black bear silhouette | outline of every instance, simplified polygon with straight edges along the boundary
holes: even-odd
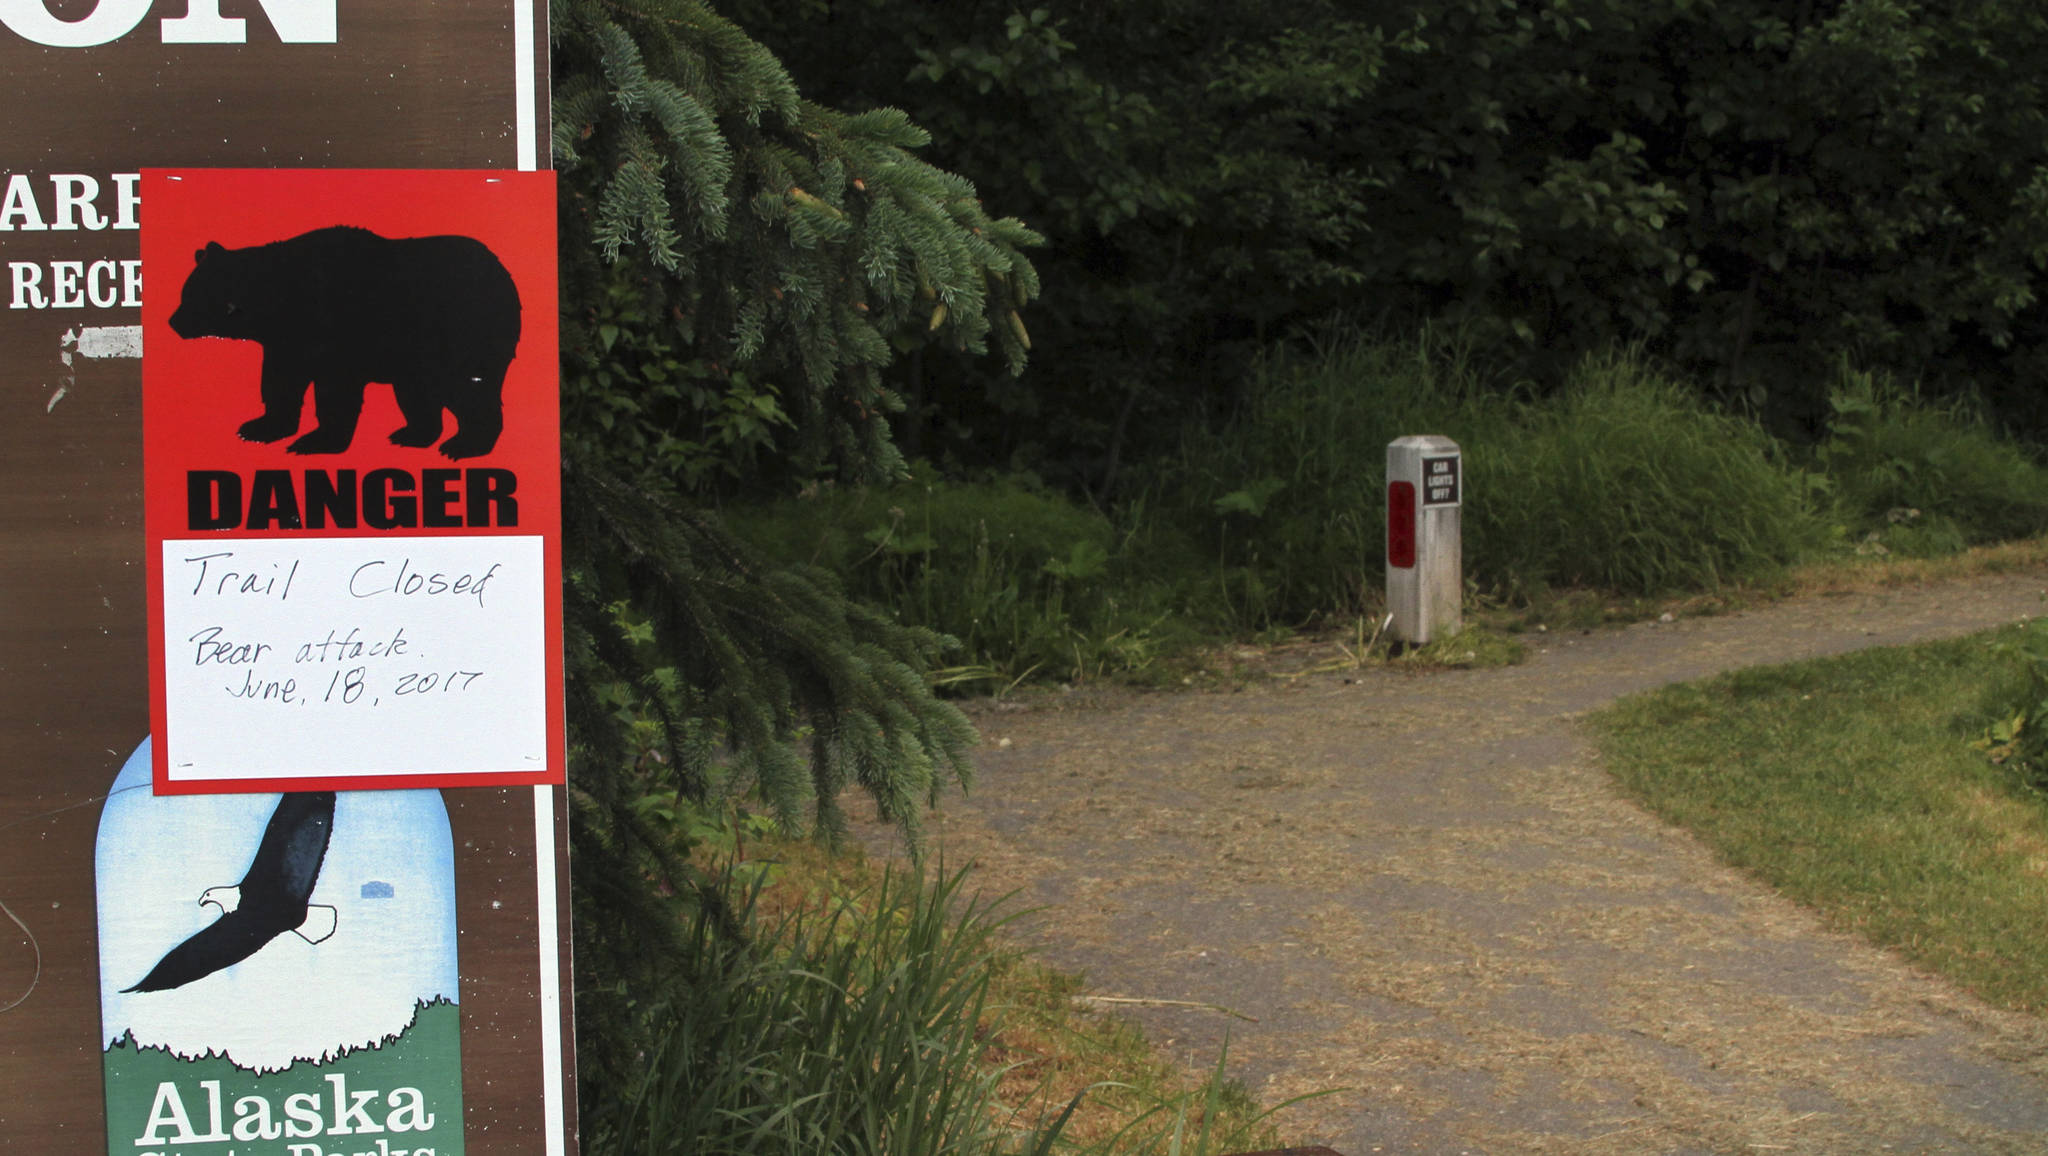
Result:
[[[215,337],[257,341],[263,348],[260,390],[264,413],[238,427],[242,439],[269,444],[298,432],[307,388],[312,388],[316,426],[286,447],[293,454],[335,454],[350,447],[369,383],[389,383],[406,423],[389,436],[392,444],[425,448],[441,440],[444,410],[454,416],[458,430],[439,449],[450,459],[476,457],[493,449],[503,428],[502,388],[520,336],[520,302],[514,280],[487,246],[463,235],[388,239],[363,228],[337,226],[258,246],[230,250],[214,242],[199,251],[168,325],[182,338]]]

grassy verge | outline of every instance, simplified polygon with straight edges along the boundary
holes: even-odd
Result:
[[[1714,616],[1801,595],[1857,593],[1967,579],[2048,567],[2048,537],[2037,537],[1959,549],[1956,553],[1925,557],[1841,551],[1818,556],[1758,581],[1728,583],[1707,591],[1683,591],[1652,596],[1584,588],[1547,589],[1520,601],[1483,600],[1468,609],[1468,619],[1488,630],[1516,634],[1536,629],[1586,629],[1627,624],[1670,614],[1676,618]]]
[[[728,508],[724,517],[735,531],[779,561],[819,567],[832,573],[851,593],[885,607],[902,621],[938,629],[960,644],[939,676],[947,684],[986,694],[1023,679],[1075,680],[1137,674],[1204,636],[1208,619],[1187,588],[1202,565],[1171,532],[1147,524],[1141,511],[1113,519],[1021,477],[979,482],[946,481],[920,466],[914,477],[891,487],[821,487],[789,500]]]
[[[990,1108],[1011,1133],[1013,1151],[1046,1138],[1048,1121],[1060,1123],[1053,1150],[1100,1156],[1206,1156],[1276,1147],[1282,1143],[1272,1111],[1261,1108],[1240,1083],[1228,1077],[1223,1065],[1197,1077],[1157,1054],[1137,1027],[1089,998],[1082,977],[1056,970],[996,937],[976,944],[989,978],[986,1004],[972,1029],[983,1068],[996,1074]],[[857,853],[829,853],[811,841],[780,846],[773,852],[781,868],[768,901],[775,908],[821,912],[833,907],[872,912],[888,873]],[[967,898],[972,872],[959,876],[962,891],[951,900],[957,910],[986,900]],[[1006,917],[1019,911],[1013,902],[997,899],[991,909]]]
[[[1656,367],[1623,355],[1584,360],[1554,391],[1539,397],[1532,385],[1502,379],[1456,349],[1426,339],[1406,347],[1339,334],[1305,353],[1277,354],[1258,366],[1239,412],[1189,431],[1176,458],[1155,467],[1162,510],[1179,525],[1209,525],[1220,565],[1243,569],[1232,610],[1240,623],[1295,622],[1363,607],[1384,570],[1384,447],[1396,436],[1423,432],[1449,435],[1464,449],[1466,480],[1463,520],[1467,576],[1483,591],[1519,602],[1553,587],[1589,585],[1644,595],[1766,577],[1825,545],[1828,535],[1813,480],[1755,423],[1716,411]]]
[[[2048,566],[2048,538],[2034,537],[1969,548],[1961,552],[1935,557],[1878,557],[1838,555],[1812,561],[1795,568],[1784,583],[1767,591],[1770,595],[1861,591],[2015,572]]]
[[[2015,678],[2011,664],[1990,651],[2016,628],[1987,635],[1738,672],[1625,699],[1594,718],[1609,765],[1622,786],[1665,819],[1691,830],[1725,858],[1848,929],[1950,978],[1997,1005],[2038,1014],[2048,1011],[2048,957],[2037,949],[2048,900],[2048,802],[2010,766],[1994,766],[1968,742],[1984,731]]]
[[[921,877],[799,841],[752,847],[753,858],[727,872],[729,908],[742,933],[721,933],[705,918],[688,957],[677,964],[690,972],[689,996],[655,1013],[660,1027],[642,1084],[615,1097],[593,1127],[593,1151],[704,1153],[957,1153],[963,1156],[1040,1156],[1054,1152],[1125,1156],[1208,1156],[1277,1146],[1270,1116],[1219,1069],[1197,1080],[1154,1053],[1134,1027],[1088,1006],[1078,978],[1049,969],[1004,943],[999,933],[1016,908],[974,893],[966,872]]]
[[[1337,331],[1310,345],[1277,348],[1250,373],[1234,413],[1191,417],[1174,450],[1130,467],[1136,486],[1106,510],[1045,489],[1026,475],[971,481],[940,479],[929,467],[893,488],[817,488],[800,497],[727,509],[729,524],[778,560],[828,569],[852,592],[961,643],[941,681],[969,692],[999,692],[1020,681],[1118,680],[1163,685],[1201,679],[1205,647],[1356,629],[1383,616],[1384,451],[1391,438],[1420,431],[1450,435],[1465,448],[1464,552],[1472,621],[1493,628],[1587,625],[1717,609],[1818,585],[1936,577],[1966,548],[2048,531],[2048,475],[2033,449],[2010,442],[1958,404],[1933,405],[1845,366],[1833,384],[1833,412],[1816,443],[1792,448],[1650,362],[1622,354],[1586,359],[1547,389],[1507,378],[1448,335],[1427,333],[1405,345]]]

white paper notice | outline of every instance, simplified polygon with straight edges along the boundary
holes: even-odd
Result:
[[[168,540],[163,542],[168,774],[173,781],[538,771],[548,766],[543,540],[539,535],[296,539]]]

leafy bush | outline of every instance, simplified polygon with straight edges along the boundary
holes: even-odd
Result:
[[[1816,449],[1817,462],[1831,486],[1836,515],[1855,536],[1892,552],[1920,556],[1954,552],[1966,545],[2023,537],[2048,530],[2048,471],[2020,445],[2002,437],[1960,401],[1929,402],[1903,390],[1881,377],[1843,367],[1830,401],[1829,437]]]
[[[1029,672],[1061,677],[1127,670],[1145,663],[1163,641],[1159,628],[1169,609],[1165,595],[1138,576],[1123,536],[1104,515],[1018,480],[955,484],[921,476],[891,487],[821,487],[803,498],[734,508],[727,515],[735,531],[781,561],[816,564],[840,576],[852,594],[886,606],[902,623],[943,631],[960,643],[946,677],[1012,680]]]
[[[1129,460],[1161,451],[1190,407],[1224,402],[1248,353],[1306,319],[1363,302],[1391,317],[1459,316],[1506,330],[1544,373],[1615,342],[1642,341],[1722,398],[1742,398],[1787,435],[1811,436],[1825,419],[1829,364],[1837,351],[1922,375],[1934,394],[1976,383],[2004,418],[2048,431],[2040,382],[2048,328],[2039,258],[2048,234],[2048,118],[2042,117],[2048,32],[2036,5],[1760,0],[1415,0],[1399,3],[1142,0],[1018,4],[1005,0],[739,0],[729,8],[829,104],[906,109],[985,196],[1048,235],[1038,259],[1055,298],[1033,309],[1034,375],[1023,387],[975,383],[994,367],[945,369],[967,387],[913,413],[931,452],[973,462],[1021,461],[1107,494]]]

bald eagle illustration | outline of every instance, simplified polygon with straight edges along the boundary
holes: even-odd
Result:
[[[308,904],[330,842],[335,810],[334,792],[305,792],[284,794],[269,820],[253,858],[239,886],[208,887],[198,901],[221,908],[222,916],[170,950],[142,980],[124,992],[149,992],[175,989],[245,960],[285,932],[295,932],[312,944],[332,936],[337,922],[334,907]]]

